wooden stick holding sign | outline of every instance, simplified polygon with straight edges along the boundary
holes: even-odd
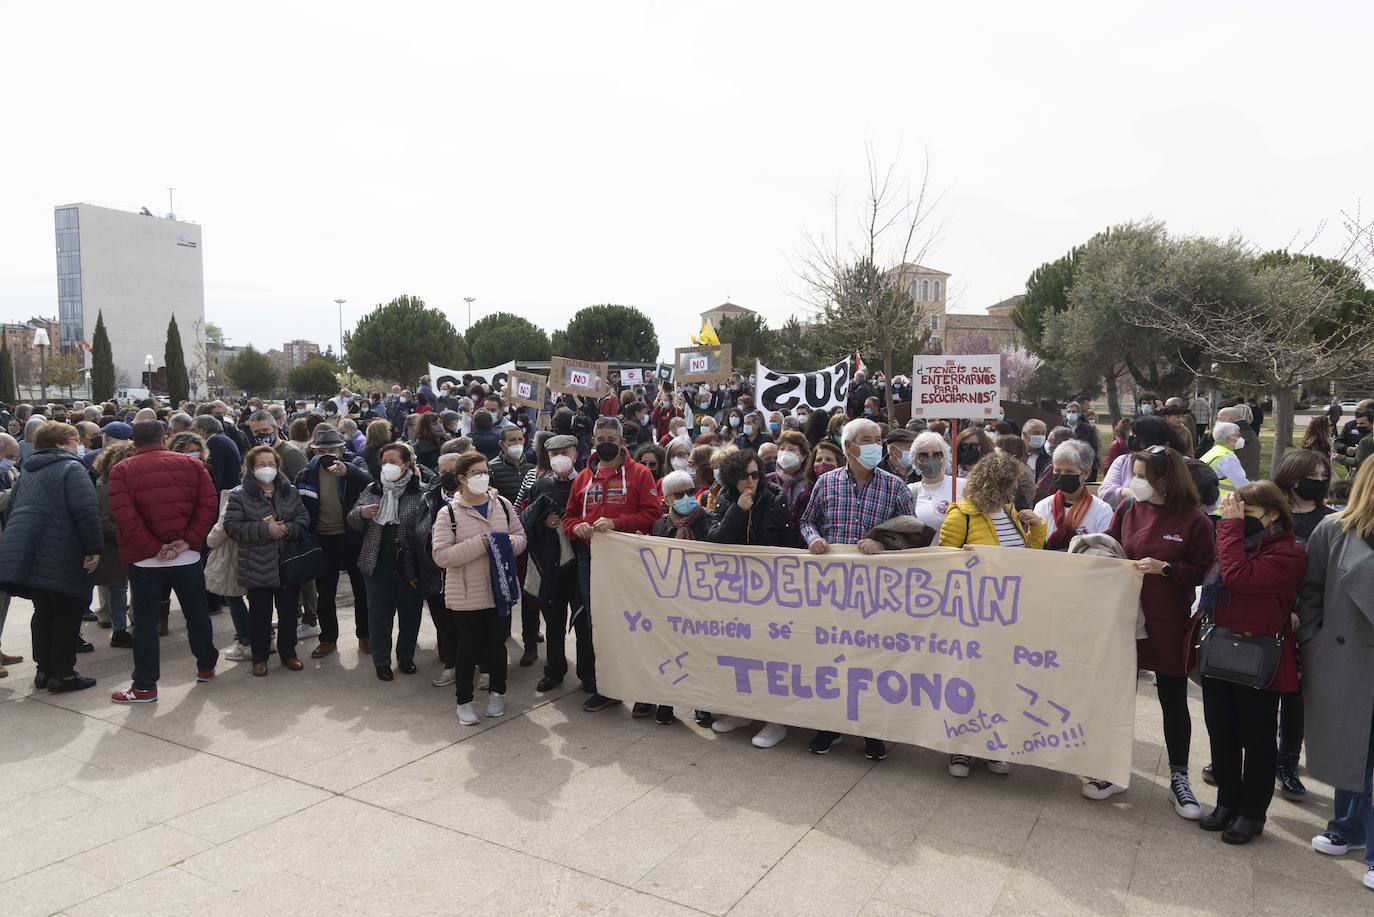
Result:
[[[573,394],[600,398],[608,392],[608,371],[606,363],[580,361],[554,356],[551,361],[548,385],[551,389],[562,394]]]
[[[675,349],[676,382],[680,384],[717,383],[729,381],[732,370],[732,347],[728,342],[717,345]]]
[[[520,371],[512,371],[507,374],[505,395],[508,402],[515,405],[533,408],[537,411],[543,409],[547,396],[548,381],[545,377]]]

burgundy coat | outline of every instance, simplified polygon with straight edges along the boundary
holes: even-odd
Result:
[[[183,539],[192,550],[201,551],[206,536],[218,518],[218,495],[203,462],[194,456],[172,452],[160,443],[139,448],[135,454],[116,465],[109,473],[109,504],[118,532],[120,562],[129,564],[155,557],[164,544]]]
[[[1247,555],[1244,549],[1244,523],[1242,519],[1222,519],[1216,524],[1217,558],[1223,585],[1229,592],[1229,600],[1216,606],[1214,616],[1217,625],[1252,635],[1277,635],[1294,609],[1297,590],[1306,572],[1307,560],[1305,549],[1298,543],[1292,530],[1265,537],[1253,553]],[[1269,690],[1279,692],[1296,692],[1299,688],[1295,632],[1290,625],[1284,641],[1278,669]]]

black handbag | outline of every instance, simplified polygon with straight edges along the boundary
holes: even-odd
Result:
[[[1228,628],[1209,623],[1204,624],[1198,646],[1198,668],[1200,676],[1217,679],[1257,689],[1266,689],[1274,680],[1281,657],[1283,644],[1290,620],[1285,616],[1284,624],[1276,636],[1239,634]]]
[[[299,587],[322,576],[327,568],[327,563],[323,550],[314,538],[308,534],[300,538],[280,541],[280,573],[282,585],[292,587]]]

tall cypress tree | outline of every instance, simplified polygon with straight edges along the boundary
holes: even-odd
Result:
[[[111,345],[103,319],[103,311],[98,314],[92,345],[91,381],[93,401],[106,401],[113,398],[116,378]]]
[[[17,400],[17,393],[15,387],[15,379],[13,357],[8,347],[8,336],[0,333],[0,402],[13,406]]]
[[[175,408],[189,397],[189,378],[184,358],[181,340],[174,314],[169,323],[164,358],[165,371],[169,402]]]

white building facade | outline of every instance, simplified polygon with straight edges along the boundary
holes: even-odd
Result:
[[[55,221],[60,328],[62,349],[78,353],[84,369],[90,366],[89,346],[93,341],[97,316],[102,313],[110,340],[119,387],[145,387],[146,357],[152,355],[156,371],[164,368],[167,328],[172,315],[176,316],[193,395],[205,387],[205,374],[197,341],[197,326],[203,328],[205,314],[200,225],[144,213],[135,213],[87,204],[56,206]]]

